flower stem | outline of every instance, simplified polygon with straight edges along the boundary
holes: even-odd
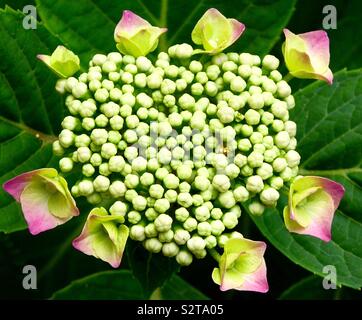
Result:
[[[289,72],[283,79],[284,81],[288,82],[292,79],[294,78],[293,75],[292,76]]]
[[[167,22],[168,4],[168,0],[162,0],[161,4],[161,8],[160,23],[160,27],[167,27]],[[167,37],[165,33],[160,39],[160,51],[166,51],[167,49]]]
[[[220,261],[220,257],[221,257],[219,253],[215,250],[217,249],[211,248],[213,249],[208,249],[208,251],[213,258],[218,262]]]

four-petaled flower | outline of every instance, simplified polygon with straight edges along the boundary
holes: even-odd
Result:
[[[255,291],[264,293],[268,291],[268,284],[266,276],[266,266],[263,256],[267,245],[263,242],[250,240],[242,238],[232,238],[227,241],[224,247],[224,252],[219,261],[219,268],[215,268],[213,271],[212,276],[214,282],[219,285],[222,291],[233,289],[245,291]]]
[[[245,29],[244,24],[234,19],[228,19],[224,16],[215,8],[208,9],[197,23],[192,32],[192,41],[196,44],[203,46],[204,50],[197,49],[194,53],[204,53],[215,54],[220,52],[234,43],[241,35]]]
[[[135,14],[131,11],[125,10],[120,21],[117,25],[114,34],[114,38],[117,44],[116,45],[117,49],[123,54],[128,54],[136,57],[145,56],[156,49],[158,45],[159,38],[167,29],[153,26],[147,21]]]
[[[324,241],[331,241],[331,228],[334,214],[344,194],[344,189],[342,185],[331,180],[325,178],[314,176],[307,176],[296,179],[290,186],[288,205],[284,209],[284,218],[287,229],[292,232],[309,235],[320,238]]]
[[[59,176],[57,171],[52,168],[45,168],[24,173],[6,182],[3,186],[4,190],[14,197],[16,201],[20,202],[24,216],[29,228],[30,233],[34,235],[53,228],[68,221],[74,216],[80,215],[75,202],[68,189],[67,182],[63,177]]]
[[[73,246],[78,250],[88,255],[91,255],[109,263],[112,267],[116,268],[120,265],[129,233],[129,228],[122,224],[124,221],[124,216],[108,215],[107,211],[102,207],[100,208],[94,208],[89,214],[85,225],[80,236],[77,237],[73,242]]]
[[[322,30],[314,31],[297,35],[293,33],[288,29],[284,29],[285,39],[282,49],[286,65],[291,75],[297,78],[316,79],[325,81],[329,84],[332,84],[333,80],[333,74],[329,67],[330,58],[329,45],[329,39],[327,33]]]

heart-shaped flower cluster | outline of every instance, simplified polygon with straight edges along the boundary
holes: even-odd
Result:
[[[106,208],[110,215],[123,216],[133,240],[142,241],[146,249],[154,253],[161,252],[166,256],[173,257],[182,265],[191,264],[193,257],[204,258],[208,249],[223,246],[230,237],[241,237],[234,229],[242,212],[240,205],[246,201],[252,214],[261,214],[266,206],[275,206],[279,196],[278,190],[297,175],[300,157],[296,150],[296,124],[289,120],[289,109],[295,107],[290,88],[278,70],[279,60],[269,54],[263,58],[246,53],[222,53],[212,56],[204,56],[200,61],[189,44],[178,44],[154,58],[135,57],[114,52],[107,55],[97,54],[90,60],[88,72],[58,82],[57,90],[67,94],[66,103],[70,113],[62,123],[63,129],[53,147],[55,155],[62,156],[59,165],[62,172],[81,171],[83,175],[71,190],[75,197],[84,196],[93,205]]]

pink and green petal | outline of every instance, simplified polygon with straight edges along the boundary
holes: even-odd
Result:
[[[90,213],[87,219],[87,221],[80,236],[73,241],[73,246],[78,250],[88,255],[91,255],[109,263],[112,267],[116,268],[120,265],[127,239],[129,234],[129,230],[127,226],[120,224],[124,222],[124,218],[120,216],[110,216],[104,208],[95,208]]]
[[[43,62],[58,76],[62,78],[67,78],[75,74],[80,68],[80,61],[78,56],[74,54],[71,50],[68,49],[63,46],[58,46],[52,54],[51,56],[39,54],[37,58]]]
[[[269,288],[267,278],[267,270],[266,265],[264,259],[261,264],[257,270],[253,273],[244,275],[244,281],[239,287],[235,288],[236,290],[245,291],[251,291],[264,293],[268,292]]]
[[[202,45],[204,50],[196,51],[194,53],[200,53],[202,52],[214,54],[222,51],[237,40],[245,29],[245,25],[234,19],[228,19],[224,16],[215,8],[208,9],[197,23],[192,32],[192,40],[195,44]]]
[[[22,193],[24,189],[34,176],[41,175],[41,174],[47,176],[55,176],[57,175],[57,171],[55,169],[51,168],[45,168],[43,169],[39,169],[24,173],[17,176],[8,181],[3,184],[3,189],[12,196],[15,200],[19,202],[20,200],[21,193]]]
[[[27,222],[30,232],[35,235],[41,232],[51,229],[68,221],[74,216],[80,215],[75,202],[68,189],[67,183],[64,178],[60,177],[55,169],[51,168],[45,168],[22,174],[10,180],[4,184],[4,190],[14,197],[16,201],[20,202],[25,219]]]
[[[120,20],[115,29],[114,36],[116,42],[120,42],[121,41],[120,37],[124,37],[128,38],[133,36],[142,29],[144,29],[151,26],[151,24],[147,21],[129,10],[124,10],[123,13],[121,20]]]
[[[333,75],[329,67],[330,56],[329,49],[329,41],[327,33],[321,30],[305,33],[297,35],[287,29],[283,29],[286,39],[282,49],[286,64],[290,72],[294,77],[301,78],[309,78],[323,80],[330,84],[333,82]]]
[[[220,285],[220,290],[224,291],[232,289],[265,292],[268,290],[268,286],[266,282],[266,268],[263,256],[266,248],[266,246],[264,242],[253,241],[242,238],[237,239],[231,239],[227,241],[224,247],[224,253],[221,257],[219,263],[219,268],[214,268],[212,275],[214,282]]]
[[[245,30],[245,25],[237,20],[235,19],[228,19],[229,23],[230,22],[232,30],[232,35],[228,44],[228,46],[232,45],[242,34]]]

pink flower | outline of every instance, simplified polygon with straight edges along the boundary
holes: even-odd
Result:
[[[329,46],[329,39],[327,33],[322,30],[314,31],[297,35],[286,29],[283,30],[286,38],[282,48],[283,53],[287,67],[291,75],[297,78],[317,79],[325,81],[331,85],[333,81],[333,76],[332,72],[329,68],[330,57]]]
[[[245,29],[245,25],[234,19],[228,19],[224,16],[215,8],[208,9],[197,23],[192,32],[192,41],[196,44],[203,46],[204,50],[196,50],[195,53],[202,52],[213,54],[219,53],[234,43],[241,35]]]
[[[120,265],[127,240],[128,239],[129,231],[128,227],[122,224],[124,221],[124,216],[109,215],[104,208],[95,208],[89,214],[85,225],[80,236],[77,237],[73,242],[73,246],[78,250],[88,255],[91,255],[109,263],[112,267],[116,268]]]
[[[149,22],[143,19],[129,10],[125,10],[120,21],[117,25],[114,34],[114,38],[116,42],[117,49],[123,54],[128,54],[136,57],[141,56],[145,56],[156,49],[158,45],[159,37],[168,30],[165,28],[160,28],[152,26]]]
[[[30,233],[34,235],[53,228],[68,221],[74,216],[80,215],[75,202],[68,189],[67,183],[63,177],[59,176],[57,171],[52,168],[45,168],[28,172],[20,175],[6,182],[3,186],[4,190],[14,197],[16,201],[20,202],[24,216],[29,228]]]
[[[284,218],[286,227],[289,231],[301,234],[305,234],[320,238],[324,241],[331,241],[331,228],[334,214],[344,194],[344,189],[342,185],[331,180],[325,178],[313,176],[308,176],[297,179],[291,184],[290,188],[288,205],[284,209]]]
[[[220,290],[224,291],[234,289],[244,291],[254,291],[264,293],[268,291],[268,284],[266,276],[266,266],[263,256],[267,245],[264,242],[254,241],[242,238],[232,238],[227,241],[224,247],[224,252],[219,261],[219,268],[214,268],[212,275],[213,280],[215,283],[220,285]]]

